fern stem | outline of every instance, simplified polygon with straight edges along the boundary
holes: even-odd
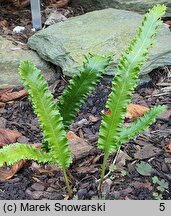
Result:
[[[108,152],[105,152],[104,155],[102,167],[101,176],[99,186],[99,192],[101,192],[102,182],[103,184],[104,178],[106,165],[109,154]]]
[[[66,169],[63,169],[63,173],[65,182],[68,192],[70,198],[72,198],[73,194],[72,190],[69,184],[68,177],[67,176]]]

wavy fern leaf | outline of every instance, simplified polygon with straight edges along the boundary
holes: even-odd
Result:
[[[25,62],[21,63],[19,72],[25,86],[27,87],[31,101],[33,105],[34,110],[38,116],[41,127],[43,132],[44,138],[48,143],[49,148],[51,153],[59,166],[64,169],[70,165],[71,161],[71,153],[69,149],[68,143],[64,129],[62,118],[53,99],[52,95],[48,89],[48,86],[40,71],[32,63],[28,61],[23,61]]]
[[[85,101],[89,95],[95,88],[97,84],[100,80],[104,71],[109,64],[111,60],[111,56],[105,57],[89,54],[89,55],[90,56],[86,57],[86,62],[83,63],[83,66],[78,75],[76,75],[71,79],[69,84],[59,99],[58,104],[58,108],[62,117],[63,117],[63,121],[66,131],[69,127],[74,119],[76,115],[79,111],[81,106]]]
[[[137,84],[140,70],[140,66],[145,62],[148,56],[148,50],[152,45],[154,41],[156,35],[162,22],[161,21],[161,17],[164,15],[166,8],[164,5],[157,5],[146,14],[142,22],[142,24],[138,31],[136,36],[134,37],[127,50],[125,51],[120,59],[116,74],[113,80],[112,85],[112,91],[109,97],[107,102],[106,107],[110,111],[110,115],[103,114],[101,128],[100,126],[98,145],[99,148],[104,150],[104,152],[108,153],[112,153],[116,148],[115,146],[117,142],[119,134],[122,128],[123,123],[127,106],[130,102],[134,89]]]
[[[140,118],[131,124],[129,127],[123,128],[119,135],[119,137],[118,146],[119,146],[124,143],[125,143],[131,139],[135,139],[139,134],[147,129],[151,124],[155,122],[156,118],[163,112],[166,110],[166,106],[162,106],[158,105],[160,106],[154,106],[156,107],[152,108]]]
[[[0,167],[3,166],[4,162],[8,163],[7,164],[7,165],[11,165],[23,159],[28,160],[34,160],[39,162],[40,163],[53,162],[53,160],[50,154],[44,153],[43,151],[39,150],[38,150],[33,146],[27,144],[15,143],[16,144],[12,144],[5,146],[1,149],[0,150]]]

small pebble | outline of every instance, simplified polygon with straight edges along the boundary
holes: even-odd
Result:
[[[22,33],[25,29],[25,27],[21,26],[16,26],[13,30],[14,33]]]

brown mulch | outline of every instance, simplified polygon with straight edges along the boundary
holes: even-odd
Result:
[[[171,149],[170,145],[171,141],[171,93],[169,89],[171,78],[171,68],[167,67],[155,70],[151,74],[151,81],[144,85],[140,85],[136,90],[132,100],[133,103],[145,106],[149,108],[159,104],[166,104],[168,108],[167,112],[163,113],[149,129],[134,140],[132,140],[121,147],[121,151],[116,154],[112,154],[109,159],[106,174],[109,174],[103,187],[102,194],[102,199],[121,199],[146,200],[155,199],[154,193],[159,193],[163,199],[171,200]],[[86,139],[92,147],[90,152],[76,159],[70,168],[70,182],[74,191],[75,199],[97,199],[97,182],[100,177],[100,170],[103,157],[103,153],[97,149],[97,144],[98,132],[101,119],[101,113],[104,109],[106,100],[111,88],[111,79],[105,77],[97,87],[95,92],[91,95],[83,106],[75,121],[71,126],[71,130],[82,139]],[[18,172],[14,174],[13,178],[0,181],[0,199],[14,199],[65,199],[67,193],[63,177],[59,169],[52,165],[41,165],[28,160]],[[10,101],[0,101],[0,125],[1,131],[8,129],[16,131],[22,135],[18,137],[15,137],[15,141],[22,143],[42,143],[42,135],[38,124],[38,120],[32,109],[31,105],[26,94],[17,97]],[[29,7],[11,11],[11,8],[7,8],[3,5],[1,8],[0,25],[0,35],[8,38],[14,42],[19,41],[26,45],[28,38],[35,33],[31,31],[31,15]],[[60,95],[67,84],[68,78],[63,76],[62,74],[58,74],[57,80],[53,83],[48,83],[55,99]],[[149,175],[143,176],[138,173],[136,167],[142,161],[151,165],[152,171]],[[151,179],[156,175],[160,180],[164,180],[170,185],[161,193]],[[80,8],[68,8],[60,9],[63,10],[69,10],[68,16],[76,16],[85,12]],[[27,27],[23,34],[14,34],[12,31],[16,25],[21,25]],[[42,19],[45,23],[45,10],[48,4],[42,1]],[[14,94],[21,91],[25,93],[22,86],[8,91]],[[109,165],[115,161],[116,169],[109,172]],[[11,171],[7,168],[10,174]]]

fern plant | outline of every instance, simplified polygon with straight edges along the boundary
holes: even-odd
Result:
[[[156,35],[159,30],[159,28],[162,23],[161,18],[165,13],[166,7],[163,5],[157,5],[150,10],[145,16],[140,27],[139,28],[136,35],[131,42],[127,49],[123,53],[120,59],[118,66],[117,71],[112,83],[112,90],[108,98],[106,105],[109,114],[103,114],[102,118],[102,122],[100,127],[98,143],[98,147],[104,151],[104,156],[102,168],[101,179],[99,188],[101,188],[102,183],[104,178],[106,163],[109,155],[114,152],[119,148],[121,144],[126,142],[130,139],[134,138],[143,131],[151,124],[152,124],[157,116],[167,108],[164,106],[157,106],[152,109],[142,117],[127,128],[123,128],[123,124],[125,117],[127,107],[131,100],[131,97],[137,84],[140,71],[140,68],[147,59],[148,55],[148,51],[154,42]]]
[[[15,163],[22,159],[35,160],[41,163],[57,163],[63,172],[65,181],[70,197],[72,197],[72,192],[67,175],[67,171],[72,161],[71,153],[65,131],[69,130],[70,125],[75,118],[81,106],[94,89],[101,78],[103,73],[110,64],[112,56],[89,55],[86,59],[79,73],[71,79],[68,86],[61,96],[56,104],[53,99],[52,95],[48,89],[48,85],[41,73],[31,62],[27,61],[21,63],[19,72],[24,84],[28,90],[30,99],[33,105],[34,110],[38,117],[41,126],[46,147],[39,150],[29,145],[17,143],[6,146],[0,149],[0,166],[3,166],[4,162],[10,165]],[[166,109],[165,106],[158,106],[153,108],[142,117],[127,128],[123,127],[126,109],[131,100],[131,96],[137,84],[141,65],[145,62],[148,56],[148,50],[152,45],[161,24],[161,18],[164,14],[166,9],[164,5],[157,5],[145,15],[143,22],[136,35],[133,39],[128,48],[123,54],[120,60],[117,71],[112,83],[112,90],[106,103],[107,113],[103,113],[101,126],[99,131],[98,148],[104,150],[104,156],[100,184],[100,189],[103,182],[107,160],[109,155],[117,150],[121,145],[129,140],[134,138],[147,128],[153,123],[158,115]]]
[[[75,76],[71,79],[69,84],[60,97],[57,105],[62,117],[63,117],[63,121],[65,129],[68,130],[71,124],[75,118],[81,107],[84,103],[87,98],[94,89],[101,79],[105,69],[108,67],[111,61],[112,57],[111,55],[103,57],[103,56],[89,54],[89,56],[84,58],[86,58],[86,61],[84,62],[79,74]]]
[[[31,102],[32,102],[33,108],[39,119],[40,126],[41,126],[45,143],[47,146],[42,145],[42,149],[38,150],[32,146],[24,144],[17,143],[6,146],[0,149],[0,166],[2,166],[5,161],[9,166],[17,162],[22,159],[33,160],[37,161],[40,163],[56,163],[62,169],[64,176],[65,181],[70,197],[72,197],[72,193],[67,176],[67,169],[72,162],[71,151],[70,151],[65,129],[67,130],[69,125],[72,121],[77,112],[88,96],[93,90],[98,82],[100,81],[100,78],[105,70],[109,64],[111,57],[109,56],[104,57],[96,55],[89,55],[84,63],[80,73],[73,78],[61,97],[57,105],[53,100],[53,96],[48,89],[48,85],[41,73],[31,62],[25,61],[20,65],[19,72],[24,84],[27,88]],[[48,152],[43,151],[44,149],[48,149]],[[67,112],[69,108],[70,113]]]
[[[49,92],[47,83],[44,79],[39,70],[30,62],[26,61],[20,65],[20,75],[23,80],[23,82],[27,88],[29,93],[30,98],[32,102],[34,110],[38,116],[40,124],[42,128],[44,137],[48,144],[50,151],[46,153],[40,150],[37,150],[32,146],[21,144],[16,143],[9,146],[4,147],[0,152],[0,165],[2,166],[4,161],[9,165],[10,165],[22,159],[35,160],[40,163],[51,162],[57,163],[62,170],[64,175],[64,177],[70,196],[72,196],[72,192],[68,182],[68,179],[66,174],[66,170],[69,166],[71,162],[71,153],[69,148],[68,143],[61,116],[59,112],[56,108],[56,105],[54,101],[51,93]]]

